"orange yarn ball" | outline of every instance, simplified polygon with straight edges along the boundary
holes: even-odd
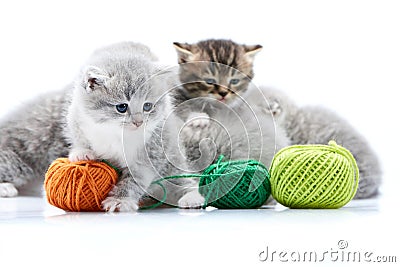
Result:
[[[118,174],[114,168],[105,163],[96,161],[81,161],[72,163],[66,158],[59,158],[51,164],[45,176],[45,180],[44,185],[48,202],[55,206],[68,211],[102,211],[101,203],[107,196],[113,186],[117,182]]]

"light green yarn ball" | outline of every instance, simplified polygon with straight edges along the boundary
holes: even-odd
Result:
[[[328,145],[296,145],[287,147],[279,151],[274,158],[270,168],[272,196],[281,204],[291,208],[340,208],[349,202],[354,196],[358,187],[359,171],[355,160],[352,154],[346,149],[338,145],[334,141],[330,141]]]

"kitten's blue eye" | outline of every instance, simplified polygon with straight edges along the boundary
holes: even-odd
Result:
[[[126,112],[128,108],[128,104],[120,104],[116,105],[116,108],[119,113],[126,113]]]
[[[143,110],[147,112],[151,110],[153,108],[153,104],[149,102],[145,102],[147,103],[144,103],[143,108]]]
[[[210,79],[205,79],[205,82],[210,85],[215,84],[217,83],[215,79],[209,78]]]
[[[230,84],[235,85],[239,83],[241,81],[238,79],[231,79],[230,82]]]

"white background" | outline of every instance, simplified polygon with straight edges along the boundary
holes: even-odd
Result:
[[[354,1],[350,0],[320,1],[208,1],[124,1],[120,0],[106,1],[42,1],[17,0],[0,3],[0,93],[0,115],[4,116],[26,100],[42,92],[59,89],[70,82],[93,49],[115,42],[130,40],[141,42],[151,47],[163,63],[176,65],[176,55],[171,42],[193,42],[209,38],[228,38],[240,43],[263,45],[264,49],[258,54],[255,62],[256,84],[268,85],[285,91],[300,104],[315,104],[329,107],[348,119],[357,129],[365,135],[379,155],[385,171],[383,193],[387,204],[395,206],[398,202],[399,174],[398,170],[399,132],[398,92],[400,88],[400,3],[396,1]],[[398,234],[398,229],[379,229],[389,235]]]

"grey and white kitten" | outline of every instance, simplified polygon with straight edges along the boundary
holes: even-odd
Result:
[[[292,144],[327,144],[330,140],[334,140],[340,145],[351,151],[355,158],[360,172],[359,186],[355,198],[367,198],[375,196],[378,192],[379,186],[381,185],[382,175],[381,167],[377,156],[365,138],[351,125],[347,121],[328,109],[318,106],[311,106],[299,107],[285,94],[281,91],[269,88],[261,88],[262,92],[269,101],[270,105],[264,107],[270,110],[276,119],[277,123],[286,130]],[[259,106],[264,105],[260,101]]]
[[[245,94],[248,89],[254,75],[253,66],[254,57],[261,49],[261,45],[240,45],[229,40],[207,40],[192,44],[173,43],[178,53],[180,85],[175,92],[176,113],[187,122],[181,133],[181,137],[186,147],[191,166],[194,170],[199,171],[214,161],[218,155],[222,154],[233,160],[240,159],[256,159],[269,166],[276,151],[289,144],[284,130],[275,124],[270,113],[255,106],[245,98]],[[257,88],[252,89],[257,95]],[[264,99],[262,93],[258,96]]]
[[[119,168],[122,172],[119,180],[102,204],[104,209],[108,211],[134,211],[138,209],[139,201],[143,196],[149,195],[161,200],[163,192],[159,186],[151,186],[152,182],[166,176],[180,174],[187,170],[186,163],[177,143],[179,120],[174,117],[168,92],[169,86],[166,82],[169,74],[161,72],[159,64],[154,61],[154,56],[144,51],[143,45],[132,43],[109,46],[95,52],[81,72],[76,80],[71,104],[68,111],[67,120],[68,131],[72,146],[69,156],[70,161],[103,159],[108,161]],[[163,182],[167,190],[166,203],[185,208],[201,207],[205,199],[198,193],[198,187],[195,181],[190,179],[176,179]]]
[[[40,196],[42,192],[44,176],[48,167],[56,158],[68,156],[69,146],[65,131],[67,109],[70,104],[73,87],[73,83],[61,90],[43,94],[23,104],[3,118],[0,123],[0,197],[14,197],[18,195],[29,195]],[[142,53],[147,55],[149,59],[156,60],[147,47],[142,45],[135,45],[127,42],[118,44],[118,49],[109,49],[98,50],[94,56],[101,58],[109,57],[122,56],[125,52],[134,50],[138,53]]]
[[[72,86],[68,86],[61,91],[57,91],[42,95],[22,105],[16,110],[9,113],[0,123],[0,197],[14,197],[19,194],[24,195],[41,195],[45,172],[52,161],[59,157],[64,157],[68,155],[68,142],[64,136],[65,112],[69,103],[69,95]]]

